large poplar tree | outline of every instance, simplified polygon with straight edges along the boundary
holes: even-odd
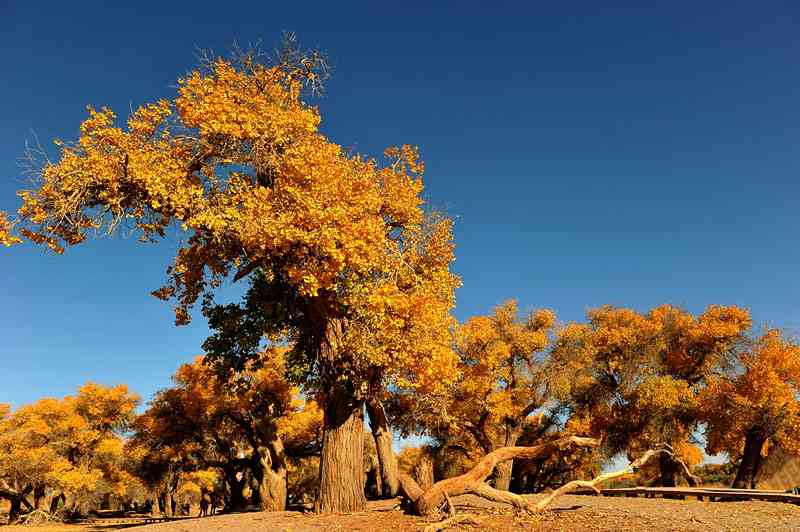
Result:
[[[142,106],[129,117],[126,128],[116,125],[116,115],[109,109],[90,109],[76,143],[59,143],[59,157],[40,168],[38,188],[20,192],[23,202],[14,219],[0,214],[0,243],[13,244],[22,236],[60,253],[66,246],[78,244],[96,230],[112,231],[122,224],[135,228],[146,242],[162,239],[171,226],[187,233],[157,297],[175,300],[177,324],[189,322],[191,306],[229,277],[238,279],[260,271],[265,284],[260,302],[273,334],[287,338],[308,367],[312,367],[323,391],[324,431],[319,511],[358,511],[364,506],[362,459],[362,420],[368,373],[377,366],[397,385],[414,387],[426,381],[453,379],[456,368],[449,335],[456,277],[448,270],[452,257],[451,222],[445,218],[426,218],[421,197],[423,166],[415,149],[408,146],[386,150],[386,164],[347,151],[320,132],[320,110],[306,102],[311,89],[318,87],[326,66],[317,53],[302,54],[290,46],[274,61],[266,65],[251,53],[235,60],[213,59],[178,81],[178,97]]]

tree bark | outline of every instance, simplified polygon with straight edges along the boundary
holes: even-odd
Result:
[[[746,436],[744,449],[740,465],[733,483],[732,487],[742,489],[755,489],[756,485],[756,480],[761,464],[761,453],[766,439],[758,429],[751,429]]]
[[[414,476],[421,489],[426,490],[430,488],[434,483],[434,478],[433,463],[428,456],[422,456],[419,462],[414,469]]]
[[[37,485],[34,489],[33,493],[34,501],[34,505],[35,509],[39,510],[43,510],[47,507],[46,490],[45,485]]]
[[[8,521],[9,524],[12,524],[19,520],[21,512],[21,508],[22,502],[21,497],[14,497],[10,499],[10,507]]]
[[[282,443],[276,434],[268,445],[257,448],[257,457],[259,465],[259,471],[253,471],[258,483],[259,504],[262,511],[282,511],[286,509],[287,495],[287,471]]]
[[[347,385],[338,385],[327,393],[324,409],[324,432],[320,468],[320,489],[315,508],[317,512],[356,512],[364,509],[366,502],[364,492],[363,437],[363,401],[357,398]]]
[[[678,465],[669,453],[661,453],[659,456],[660,478],[660,484],[664,487],[677,487],[676,477],[678,473]]]
[[[498,464],[495,470],[495,474],[494,485],[497,490],[509,491],[513,468],[514,460],[512,459]],[[509,428],[508,431],[504,447],[511,447],[515,446],[519,438],[519,431],[515,428]]]
[[[230,497],[227,502],[226,511],[237,511],[243,509],[245,505],[243,491],[245,479],[243,475],[241,479],[238,478],[238,473],[234,467],[227,467],[224,471],[225,480],[230,492]]]
[[[321,295],[318,299],[310,303],[308,309],[310,323],[315,337],[321,384],[325,393],[323,409],[323,442],[320,463],[320,485],[315,507],[316,512],[356,512],[365,509],[363,447],[363,418],[364,402],[359,392],[360,384],[345,372],[350,362],[343,350],[344,322],[339,317],[331,315],[326,296]]]
[[[386,498],[392,498],[396,497],[399,487],[397,460],[392,448],[392,435],[389,429],[387,417],[383,405],[379,399],[371,397],[366,401],[367,412],[370,420],[370,426],[376,446],[381,478],[382,496]]]

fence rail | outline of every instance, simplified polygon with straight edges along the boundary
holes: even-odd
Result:
[[[600,494],[604,496],[619,496],[634,497],[643,496],[647,498],[654,498],[658,496],[664,498],[673,498],[685,500],[689,496],[701,501],[706,500],[713,502],[722,501],[749,500],[757,500],[788,503],[800,505],[800,495],[780,491],[766,490],[755,490],[724,488],[641,487],[619,488],[601,489]],[[581,495],[596,495],[595,491],[585,490],[574,492]]]

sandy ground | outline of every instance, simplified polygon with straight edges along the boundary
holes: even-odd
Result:
[[[639,531],[703,531],[714,530],[737,531],[800,531],[800,506],[768,502],[705,502],[656,499],[583,496],[566,496],[559,499],[549,512],[535,516],[513,513],[509,508],[501,508],[471,496],[453,498],[459,514],[467,513],[475,516],[481,521],[479,526],[466,525],[453,527],[449,530],[486,530],[509,531],[531,530],[552,531],[589,531],[612,530]],[[291,532],[318,531],[362,531],[366,532],[420,530],[434,520],[406,515],[393,507],[392,501],[369,502],[368,511],[349,515],[325,514],[319,515],[296,512],[263,513],[257,512],[185,519],[126,529],[137,532],[256,531],[282,531]],[[119,530],[121,525],[24,526],[0,527],[1,532],[74,532]]]

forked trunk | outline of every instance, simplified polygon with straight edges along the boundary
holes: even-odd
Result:
[[[370,426],[376,446],[379,465],[382,490],[382,496],[386,498],[393,498],[397,495],[399,487],[397,460],[392,448],[392,435],[389,429],[387,417],[383,406],[380,400],[371,397],[367,400],[366,404],[370,422]]]
[[[34,507],[38,510],[43,510],[47,507],[46,490],[44,485],[37,485],[34,490],[33,494],[34,500]]]
[[[746,436],[744,449],[741,461],[732,487],[742,489],[755,489],[756,485],[756,480],[761,464],[761,452],[766,439],[757,429],[751,429]]]
[[[65,496],[62,492],[52,498],[50,502],[49,509],[49,514],[55,514],[58,510],[60,503],[65,502]]]
[[[366,502],[364,489],[365,480],[363,462],[363,401],[358,399],[347,385],[338,385],[333,389],[328,391],[324,407],[324,432],[320,468],[320,480],[319,497],[314,508],[319,512],[356,512],[364,509]]]

